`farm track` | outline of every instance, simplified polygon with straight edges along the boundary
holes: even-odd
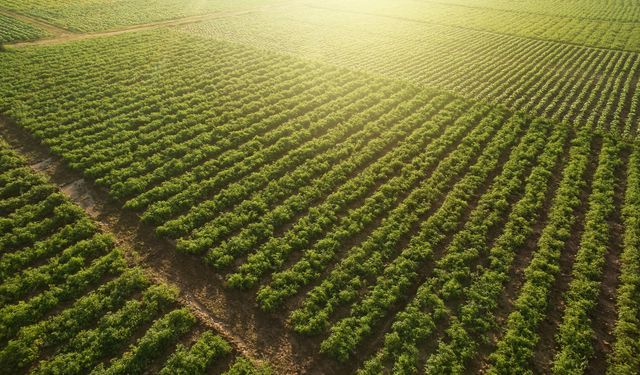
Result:
[[[14,18],[32,25],[43,29],[50,33],[55,37],[60,37],[71,34],[70,31],[52,24],[44,20],[25,15],[6,9],[0,8],[0,14]]]
[[[17,152],[28,160],[31,168],[46,175],[66,195],[98,223],[102,230],[115,236],[119,247],[125,250],[125,255],[130,264],[142,267],[153,280],[177,286],[180,292],[180,302],[190,307],[195,315],[207,326],[213,329],[235,346],[241,354],[254,360],[267,361],[278,374],[333,374],[350,373],[354,371],[353,365],[341,365],[320,355],[317,341],[294,333],[285,327],[284,315],[270,315],[261,311],[252,300],[253,291],[243,292],[236,289],[224,287],[223,275],[217,275],[197,257],[178,253],[173,242],[156,237],[153,226],[142,223],[135,213],[123,209],[109,197],[106,190],[85,179],[80,173],[69,168],[62,159],[51,153],[49,149],[26,131],[5,117],[0,115],[0,134]]]
[[[16,48],[34,46],[53,45],[62,44],[67,42],[119,35],[134,32],[150,30],[166,27],[175,27],[203,21],[208,21],[221,18],[237,16],[259,12],[259,11],[282,6],[286,6],[289,2],[284,2],[278,4],[268,5],[240,11],[232,11],[209,13],[205,14],[154,22],[139,24],[111,30],[96,32],[74,32],[57,26],[44,20],[34,17],[24,15],[6,9],[0,8],[0,13],[20,20],[44,29],[52,34],[52,37],[45,38],[32,41],[9,43],[6,45]]]
[[[373,12],[360,11],[345,9],[338,9],[327,6],[311,5],[307,5],[309,8],[325,10],[335,12],[349,13],[374,17],[383,18],[402,21],[411,23],[433,25],[468,30],[482,33],[492,35],[508,36],[522,39],[546,42],[552,42],[560,44],[576,46],[585,48],[609,51],[628,52],[637,52],[637,51],[630,49],[607,48],[596,46],[592,46],[579,43],[574,43],[567,41],[526,36],[514,33],[507,33],[488,30],[476,27],[469,27],[457,25],[452,25],[448,23],[444,23],[422,20],[406,17],[380,14]]]
[[[534,15],[552,16],[560,18],[571,19],[593,20],[600,21],[610,21],[610,18],[598,17],[593,17],[573,16],[571,17],[563,15],[555,15],[551,13],[538,12],[521,10],[506,9],[498,8],[499,7],[482,6],[463,4],[449,3],[441,1],[429,0],[422,0],[422,2],[441,5],[471,9],[490,10],[507,13],[527,14]],[[638,22],[628,21],[616,21],[622,23],[635,24]]]
[[[593,176],[597,167],[597,156],[602,146],[602,139],[594,139],[591,146],[592,153],[585,176],[586,185],[580,193],[581,204],[574,211],[576,221],[573,226],[570,237],[565,245],[558,263],[560,271],[554,283],[549,299],[550,303],[545,318],[538,328],[540,339],[536,347],[534,364],[539,372],[551,366],[557,348],[556,337],[558,327],[562,320],[565,304],[564,297],[572,277],[571,270],[577,252],[580,245],[580,239],[584,229],[584,221],[588,205],[588,199],[592,192]]]
[[[165,27],[174,27],[206,21],[255,13],[289,5],[296,1],[285,1],[281,3],[262,6],[239,11],[229,11],[210,13],[154,22],[138,24],[116,29],[97,32],[74,32],[55,25],[45,20],[31,16],[24,15],[4,8],[0,8],[0,13],[23,21],[44,29],[51,33],[53,37],[44,38],[39,40],[11,43],[7,45],[18,48],[30,46],[60,44],[71,41],[118,35],[138,31],[150,30]],[[492,35],[507,36],[530,40],[547,42],[551,41],[562,44],[576,46],[598,50],[636,52],[631,50],[591,46],[578,43],[525,36],[514,34],[491,31],[484,29],[419,20],[411,18],[394,16],[362,11],[355,11],[315,5],[305,4],[309,9],[320,9],[335,12],[351,13],[376,17],[393,19],[406,22],[434,25],[469,30]]]
[[[339,208],[333,208],[330,213],[336,215],[330,227],[324,228],[317,234],[306,239],[308,245],[300,245],[301,249],[292,248],[282,252],[284,260],[275,260],[267,268],[254,270],[240,267],[254,262],[254,267],[258,265],[253,253],[247,254],[257,247],[263,253],[280,251],[274,246],[268,247],[264,242],[275,237],[279,239],[297,230],[296,224],[309,214],[311,209],[333,196],[328,194],[334,189],[321,184],[327,191],[316,196],[309,194],[307,200],[289,201],[289,196],[283,192],[290,191],[290,194],[304,192],[305,183],[286,188],[287,180],[283,173],[293,167],[302,170],[301,166],[312,165],[312,160],[299,150],[307,150],[307,137],[315,141],[312,133],[299,139],[291,138],[291,148],[273,148],[272,154],[276,160],[286,160],[291,150],[299,162],[282,163],[270,171],[273,185],[254,176],[255,171],[268,164],[267,160],[251,159],[253,150],[246,146],[246,169],[238,169],[239,176],[229,175],[226,180],[215,180],[218,176],[213,172],[205,177],[193,174],[195,180],[208,178],[213,181],[202,193],[196,190],[189,196],[192,200],[179,209],[168,214],[157,211],[164,216],[152,225],[131,210],[123,209],[121,195],[140,193],[129,180],[146,182],[145,188],[155,189],[161,187],[162,178],[178,178],[184,174],[191,176],[192,169],[199,171],[207,165],[199,159],[191,160],[188,148],[163,150],[161,142],[188,143],[189,134],[196,134],[198,142],[203,141],[210,128],[194,128],[192,133],[187,130],[171,127],[161,128],[146,135],[143,129],[129,139],[146,139],[154,147],[136,149],[134,155],[128,152],[131,145],[126,135],[119,133],[105,140],[99,138],[110,133],[107,123],[100,122],[100,127],[87,126],[90,121],[84,122],[71,116],[66,118],[63,111],[48,116],[49,124],[62,122],[63,127],[52,131],[47,140],[47,125],[40,126],[39,131],[44,134],[33,133],[38,127],[19,126],[16,122],[0,114],[0,137],[4,136],[14,149],[28,158],[31,168],[44,173],[74,202],[83,208],[103,229],[116,237],[120,247],[124,249],[129,264],[144,268],[151,278],[162,283],[176,285],[180,291],[180,302],[192,308],[195,314],[209,327],[220,333],[245,356],[255,360],[268,360],[277,373],[318,373],[327,374],[352,372],[368,358],[384,343],[385,335],[400,312],[405,310],[421,285],[434,274],[434,261],[440,259],[451,244],[453,233],[447,235],[433,246],[433,254],[428,258],[418,258],[423,268],[417,269],[412,277],[410,285],[405,287],[402,296],[379,311],[382,315],[365,327],[374,333],[362,336],[357,352],[353,352],[350,363],[341,365],[320,353],[320,340],[296,334],[291,328],[300,323],[286,321],[287,314],[265,313],[255,301],[256,281],[241,287],[241,282],[234,285],[232,276],[246,276],[253,272],[261,281],[257,284],[262,284],[271,278],[264,274],[283,268],[288,269],[299,262],[303,255],[298,252],[308,249],[318,238],[324,238],[335,223],[341,224],[347,213],[342,210],[352,210],[364,205],[368,198],[382,186],[384,182],[399,174],[387,172],[385,179],[373,183],[367,192],[357,196]],[[580,204],[572,210],[577,221],[571,225],[572,231],[560,255],[558,262],[560,269],[548,294],[550,304],[546,311],[544,320],[535,327],[539,344],[532,351],[532,361],[538,371],[549,370],[557,344],[556,335],[564,317],[565,293],[570,287],[572,267],[579,249],[592,194],[592,187],[602,140],[598,134],[591,142],[589,161],[586,165],[586,185],[580,189]],[[624,205],[625,183],[624,172],[629,161],[629,151],[620,155],[624,162],[616,170],[616,178],[621,184],[615,187],[614,214],[606,221],[611,228],[613,246],[609,246],[603,273],[603,281],[598,296],[598,305],[594,311],[598,315],[590,325],[597,340],[597,346],[589,363],[589,370],[594,373],[603,373],[607,365],[607,358],[611,351],[610,345],[615,339],[613,329],[616,322],[616,306],[620,261],[624,234],[623,219],[620,211]],[[568,162],[569,147],[566,147],[560,158],[556,160],[553,176],[547,183],[553,193],[542,199],[527,228],[532,230],[508,271],[508,284],[500,297],[496,311],[498,327],[509,324],[508,319],[515,310],[514,303],[521,293],[526,280],[526,270],[531,263],[538,243],[546,224],[553,197],[560,184],[559,178],[563,175],[560,168]],[[418,223],[412,223],[407,231],[407,236],[399,239],[397,244],[390,247],[380,270],[363,272],[364,284],[355,284],[352,289],[356,296],[332,306],[327,321],[334,326],[354,317],[367,316],[367,310],[356,308],[366,305],[377,307],[369,301],[364,301],[370,290],[378,290],[378,277],[392,265],[397,264],[396,255],[409,244],[409,239],[419,238]],[[310,143],[323,159],[318,160],[327,162],[329,166],[320,168],[308,176],[299,174],[311,181],[322,178],[331,181],[325,176],[339,176],[337,167],[331,164],[332,160],[341,160],[338,151],[324,149],[333,142],[347,150],[351,144],[355,153],[367,148],[379,134],[375,132],[357,132],[360,125],[356,121],[351,129],[341,133],[330,127],[318,127],[321,131],[319,137],[326,142],[316,146]],[[387,209],[357,232],[358,234],[346,240],[341,239],[339,248],[334,256],[318,271],[318,275],[305,282],[289,300],[284,302],[287,312],[299,306],[311,291],[321,290],[326,280],[348,255],[352,248],[364,242],[381,226],[391,209]],[[89,39],[138,31],[158,29],[226,17],[232,17],[259,12],[262,8],[256,7],[245,11],[215,13],[138,25],[126,28],[93,33],[75,33],[52,26],[57,34],[50,39],[13,44],[18,48],[34,45],[45,45],[63,43],[73,40]],[[244,196],[255,193],[257,198],[253,200],[266,205],[259,208],[266,217],[279,218],[272,213],[287,205],[298,210],[286,219],[278,219],[285,223],[273,229],[266,227],[273,235],[262,234],[258,229],[254,230],[257,240],[251,237],[252,233],[242,228],[247,223],[254,225],[268,223],[268,219],[247,217],[236,221],[227,220],[235,226],[227,232],[206,232],[207,228],[215,228],[222,220],[216,221],[219,217],[228,218],[234,213],[241,213],[252,206],[239,204]],[[449,230],[456,233],[462,230],[471,214],[478,208],[480,198],[489,193],[489,184],[502,169],[514,146],[508,146],[506,154],[500,153],[494,157],[498,164],[487,171],[484,182],[477,185],[475,192],[466,198],[467,204],[460,212],[460,217]],[[409,139],[418,126],[409,121],[402,123],[403,132],[383,147],[369,156],[354,160],[358,165],[348,168],[343,168],[349,181],[392,152]],[[201,247],[200,252],[212,246],[221,253],[232,253],[235,259],[225,266],[216,264],[215,267],[227,270],[231,264],[238,273],[215,272],[203,262],[200,256],[188,255],[179,250],[189,250],[189,241]],[[502,331],[494,328],[481,335],[490,339],[489,343],[480,343],[477,351],[467,369],[474,372],[479,372],[491,366],[491,355],[502,338]],[[442,192],[434,193],[433,201],[429,201],[428,208],[416,219],[422,224],[442,209],[443,202],[452,192],[443,186]],[[551,102],[551,97],[562,97],[566,95],[566,88],[562,88],[559,81],[553,80],[553,96],[540,98],[540,104],[535,109],[530,107],[528,112],[540,115],[545,114],[542,110],[548,104],[555,112],[560,104]],[[601,122],[602,118],[607,122],[613,118],[613,106],[602,99],[587,100],[589,110],[597,113],[607,107],[607,112],[596,116],[594,121]],[[611,60],[606,68],[615,66],[620,81],[638,82],[638,71],[628,72],[620,69],[626,60]],[[418,346],[420,369],[424,366],[427,355],[440,354],[440,347],[432,347],[436,339]],[[162,163],[176,158],[192,162],[186,167],[182,165],[177,177],[164,167]],[[576,75],[570,80],[580,88],[571,95],[573,102],[591,82]],[[449,316],[445,316],[442,323],[430,334],[441,339],[450,334],[444,329],[451,324]],[[620,86],[612,78],[602,82],[602,92],[613,95]],[[396,202],[389,206],[395,209],[415,188],[415,184],[397,192]],[[254,186],[241,195],[234,196],[232,188],[227,191],[228,186],[239,186],[247,180]],[[384,123],[379,117],[384,117],[385,107],[375,102],[374,107],[379,109],[368,123]],[[455,185],[468,174],[469,165],[453,175],[450,186]],[[626,108],[630,113],[634,102],[629,96],[625,100],[621,99],[620,112],[626,117]],[[485,241],[492,250],[498,233],[493,229],[484,234]],[[250,106],[242,106],[234,113],[239,119],[253,114]],[[210,87],[235,87],[230,78],[210,83]],[[218,155],[234,149],[234,145],[227,145],[207,156],[213,161]],[[220,196],[236,199],[225,205],[208,205]],[[390,271],[391,277],[386,277],[380,285],[403,285],[392,277],[396,274]],[[242,55],[247,77],[255,60]],[[187,212],[190,203],[195,206],[209,207],[211,211]],[[460,144],[461,138],[445,148],[445,157]],[[260,72],[255,81],[270,82],[271,76]],[[432,173],[430,166],[416,182],[421,184]],[[198,245],[196,241],[201,238],[210,239],[214,245]],[[510,206],[515,204],[518,193],[506,196]],[[176,100],[187,100],[191,97],[182,90]],[[443,303],[449,308],[460,304],[454,299]],[[494,130],[483,143],[491,142],[499,130]],[[469,329],[469,337],[479,342],[480,336]],[[332,336],[348,338],[338,331],[322,343],[330,342]],[[108,190],[100,185],[119,188],[121,193],[114,194],[114,190]],[[484,258],[472,262],[474,266],[481,265],[486,266]],[[441,129],[430,135],[436,140],[442,136]],[[191,227],[186,230],[179,227],[180,219]],[[254,130],[262,137],[269,127]],[[119,138],[123,144],[109,148],[107,141],[116,144]],[[159,104],[170,97],[172,90],[166,89],[167,97],[162,97]],[[576,115],[572,109],[567,107],[560,112]],[[276,75],[278,69],[268,69],[266,62],[264,70]],[[528,85],[538,87],[541,81],[534,79]],[[244,245],[238,239],[245,239],[253,241],[251,245]],[[39,116],[46,118],[47,109],[43,107]],[[175,70],[167,69],[162,76],[174,74]],[[351,274],[358,275],[360,267],[354,267]],[[592,52],[587,58],[597,57],[600,52]],[[275,128],[283,124],[264,122]],[[213,64],[209,67],[222,68],[225,64]],[[145,165],[141,160],[148,157],[152,161]],[[395,101],[385,104],[395,110]],[[236,250],[232,244],[242,244],[243,248]],[[160,239],[157,234],[178,240]],[[335,189],[348,185],[344,182],[340,182]],[[129,169],[121,173],[118,168],[125,166]],[[250,102],[252,97],[246,95],[242,99]],[[349,305],[357,307],[349,314]],[[333,348],[339,347],[339,342],[334,340]],[[70,133],[65,134],[63,129],[73,129]],[[167,235],[172,229],[179,234]],[[434,222],[430,228],[437,228],[438,222]],[[466,136],[467,132],[460,132],[460,138]],[[355,324],[341,326],[351,329]],[[162,208],[163,200],[159,200],[158,207]],[[401,111],[411,112],[409,106]],[[43,95],[45,104],[50,98]],[[177,188],[175,193],[180,197],[181,192]],[[221,111],[227,111],[228,107],[221,107]],[[229,134],[234,134],[232,128],[228,129]],[[406,120],[399,111],[399,118]],[[112,165],[110,158],[117,159]],[[399,95],[394,100],[402,101]],[[124,187],[118,186],[116,182],[122,183]],[[282,3],[272,6],[286,6]],[[136,35],[124,37],[133,39]],[[521,134],[513,139],[521,139]],[[97,144],[90,140],[100,140]],[[42,22],[36,18],[33,22]],[[330,73],[323,73],[326,78]],[[328,103],[333,103],[327,96]],[[279,59],[274,55],[271,59]],[[351,118],[345,114],[346,120]],[[66,149],[67,153],[59,152]],[[127,193],[127,187],[132,189]]]

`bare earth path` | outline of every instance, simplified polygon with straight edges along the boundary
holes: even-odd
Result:
[[[223,278],[208,267],[197,257],[178,253],[173,244],[156,236],[152,227],[141,223],[136,214],[123,209],[109,197],[104,189],[84,179],[80,173],[68,168],[62,159],[51,154],[48,148],[23,129],[5,117],[0,116],[0,133],[13,148],[27,158],[32,168],[45,174],[68,196],[85,210],[103,229],[116,237],[120,247],[124,249],[131,264],[138,265],[145,269],[152,278],[179,288],[182,302],[190,306],[203,322],[215,330],[235,346],[241,353],[250,358],[268,362],[276,374],[345,374],[354,372],[356,363],[342,365],[319,354],[319,340],[298,335],[286,326],[286,314],[268,314],[261,311],[255,303],[255,291],[242,291],[225,287]]]
[[[24,22],[40,28],[46,31],[51,34],[53,38],[61,37],[67,35],[72,33],[65,29],[52,24],[43,20],[36,18],[27,16],[7,9],[0,8],[0,14],[17,19]]]
[[[16,48],[31,46],[60,44],[72,41],[97,38],[153,29],[178,26],[210,20],[253,13],[268,9],[285,6],[291,3],[291,1],[285,1],[283,2],[236,11],[228,11],[211,13],[148,23],[134,25],[107,31],[80,33],[73,32],[59,27],[41,19],[20,14],[6,9],[0,8],[0,13],[20,20],[33,25],[44,29],[53,35],[50,37],[31,41],[12,43],[6,44]]]
[[[319,355],[319,342],[296,334],[286,327],[286,314],[265,314],[255,304],[255,291],[241,291],[224,287],[224,278],[203,264],[200,258],[177,253],[173,243],[157,237],[152,227],[141,222],[135,213],[122,209],[120,204],[112,200],[104,189],[84,179],[82,174],[68,168],[62,159],[52,154],[49,149],[26,131],[7,118],[0,115],[0,134],[20,153],[27,158],[32,168],[47,175],[62,191],[85,210],[105,231],[114,235],[120,247],[125,250],[131,264],[143,267],[153,279],[178,287],[182,302],[190,306],[203,322],[228,340],[245,356],[257,360],[268,362],[277,374],[341,374],[354,372],[353,365],[344,366]],[[75,33],[51,24],[45,21],[2,9],[1,13],[42,28],[51,33],[51,37],[34,41],[9,44],[17,48],[31,46],[60,44],[67,42],[185,24],[255,12],[271,7],[282,6],[289,2],[281,3],[239,11],[222,12],[143,24],[105,32]]]

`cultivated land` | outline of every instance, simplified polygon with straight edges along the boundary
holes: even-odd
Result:
[[[130,248],[126,252],[117,246],[117,239],[105,232],[88,215],[42,175],[36,172],[3,141],[0,145],[0,177],[2,184],[0,195],[2,256],[0,262],[0,339],[3,345],[0,354],[0,373],[83,373],[126,374],[151,371],[163,374],[188,373],[205,373],[208,367],[219,372],[228,368],[227,374],[253,373],[268,373],[233,350],[230,344],[210,329],[208,318],[198,319],[198,312],[181,305],[178,289],[157,281],[153,270],[147,271],[135,265],[136,252]]]
[[[0,371],[47,373],[153,373],[157,372],[250,373],[483,373],[640,374],[640,5],[633,2],[464,0],[424,1],[116,1],[0,1],[2,39],[15,42],[0,54],[0,133],[5,139],[0,150]],[[12,29],[35,32],[24,37]]]
[[[18,19],[10,17],[10,16],[0,13],[0,43],[38,39],[49,35],[46,31],[39,28],[28,23],[23,22]]]

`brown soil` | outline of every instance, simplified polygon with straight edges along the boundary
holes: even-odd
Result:
[[[592,322],[596,338],[594,342],[594,355],[589,364],[588,373],[601,374],[606,372],[607,357],[611,350],[611,345],[614,339],[613,333],[617,317],[616,299],[620,269],[620,256],[624,240],[624,229],[622,215],[622,209],[626,186],[626,170],[629,157],[629,149],[622,151],[620,157],[622,161],[616,171],[616,178],[617,182],[614,196],[615,208],[614,213],[609,221],[610,233],[610,246],[605,256],[605,262],[601,290],[596,308],[592,316]]]
[[[354,364],[340,364],[320,355],[318,340],[298,335],[286,328],[285,314],[266,314],[257,307],[253,293],[225,288],[223,276],[216,273],[196,257],[178,253],[173,244],[156,236],[152,227],[142,223],[136,214],[122,209],[120,204],[112,200],[104,189],[84,179],[80,173],[69,168],[59,157],[52,155],[46,146],[41,144],[26,131],[6,118],[0,117],[0,134],[19,152],[26,157],[32,167],[44,173],[72,199],[84,208],[101,226],[104,230],[113,234],[117,238],[119,246],[124,249],[131,264],[142,266],[153,279],[179,287],[181,301],[190,307],[206,326],[212,328],[231,343],[239,352],[249,358],[269,362],[277,374],[338,374],[353,373]]]
[[[580,245],[580,241],[584,227],[584,219],[588,210],[588,199],[591,194],[593,177],[598,163],[598,157],[603,141],[597,136],[592,145],[591,157],[585,173],[585,179],[587,183],[580,195],[581,205],[574,210],[575,222],[571,231],[571,236],[566,243],[559,260],[560,270],[551,289],[546,317],[541,323],[539,329],[540,338],[535,353],[534,364],[538,370],[548,369],[553,359],[556,349],[555,335],[563,317],[565,303],[564,296],[569,287],[572,277],[572,268],[575,256]]]
[[[567,163],[569,147],[566,147],[564,152],[556,161],[551,178],[548,183],[549,187],[541,208],[539,209],[533,224],[531,233],[514,259],[509,271],[508,281],[498,301],[498,307],[496,311],[496,328],[488,332],[488,341],[480,343],[477,353],[470,362],[468,373],[485,373],[489,365],[489,355],[495,351],[495,346],[503,333],[502,329],[509,315],[513,310],[513,306],[520,290],[525,280],[524,272],[532,258],[539,239],[547,222],[554,195],[560,183],[562,169]],[[499,230],[491,235],[493,244],[500,234]],[[484,267],[488,266],[485,258],[478,264]],[[565,145],[571,142],[572,135],[565,141]],[[518,201],[514,199],[513,204]]]

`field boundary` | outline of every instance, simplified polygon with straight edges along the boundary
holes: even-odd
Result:
[[[84,178],[81,173],[68,167],[63,159],[52,152],[25,129],[16,124],[12,119],[0,114],[0,134],[16,153],[24,157],[32,169],[43,174],[72,201],[80,206],[104,232],[112,235],[116,240],[117,246],[123,249],[127,260],[131,265],[141,267],[152,280],[176,287],[179,291],[179,302],[191,309],[204,325],[214,330],[237,349],[240,354],[259,363],[268,363],[276,374],[332,374],[351,373],[355,371],[354,364],[342,365],[319,354],[319,341],[296,334],[286,327],[285,314],[268,314],[261,311],[254,300],[254,291],[242,291],[224,286],[224,276],[204,264],[199,257],[182,254],[176,251],[174,242],[156,237],[153,227],[140,221],[136,213],[124,209],[110,197],[105,189]]]
[[[47,38],[49,39],[66,35],[72,34],[73,32],[62,27],[53,24],[43,19],[30,16],[20,13],[4,8],[0,8],[0,14],[13,18],[44,30],[52,35]]]
[[[633,53],[640,53],[638,50],[626,49],[610,48],[595,46],[567,41],[534,37],[535,36],[530,36],[487,30],[476,27],[472,27],[448,24],[446,23],[429,21],[400,16],[389,15],[372,12],[335,8],[328,6],[306,4],[306,6],[312,9],[319,9],[339,13],[347,13],[363,15],[379,18],[384,18],[406,22],[445,27],[468,30],[486,34],[506,36],[528,40],[530,40],[574,46],[590,49],[609,51]]]
[[[0,8],[0,14],[4,14],[35,26],[43,28],[54,35],[50,37],[36,40],[11,43],[5,45],[17,48],[32,46],[51,45],[56,45],[72,41],[90,39],[101,37],[113,36],[122,34],[168,27],[175,27],[205,21],[254,13],[271,8],[285,6],[289,5],[289,1],[279,3],[266,5],[237,11],[228,11],[209,13],[166,20],[140,24],[104,31],[90,32],[73,32],[52,24],[47,21]]]

